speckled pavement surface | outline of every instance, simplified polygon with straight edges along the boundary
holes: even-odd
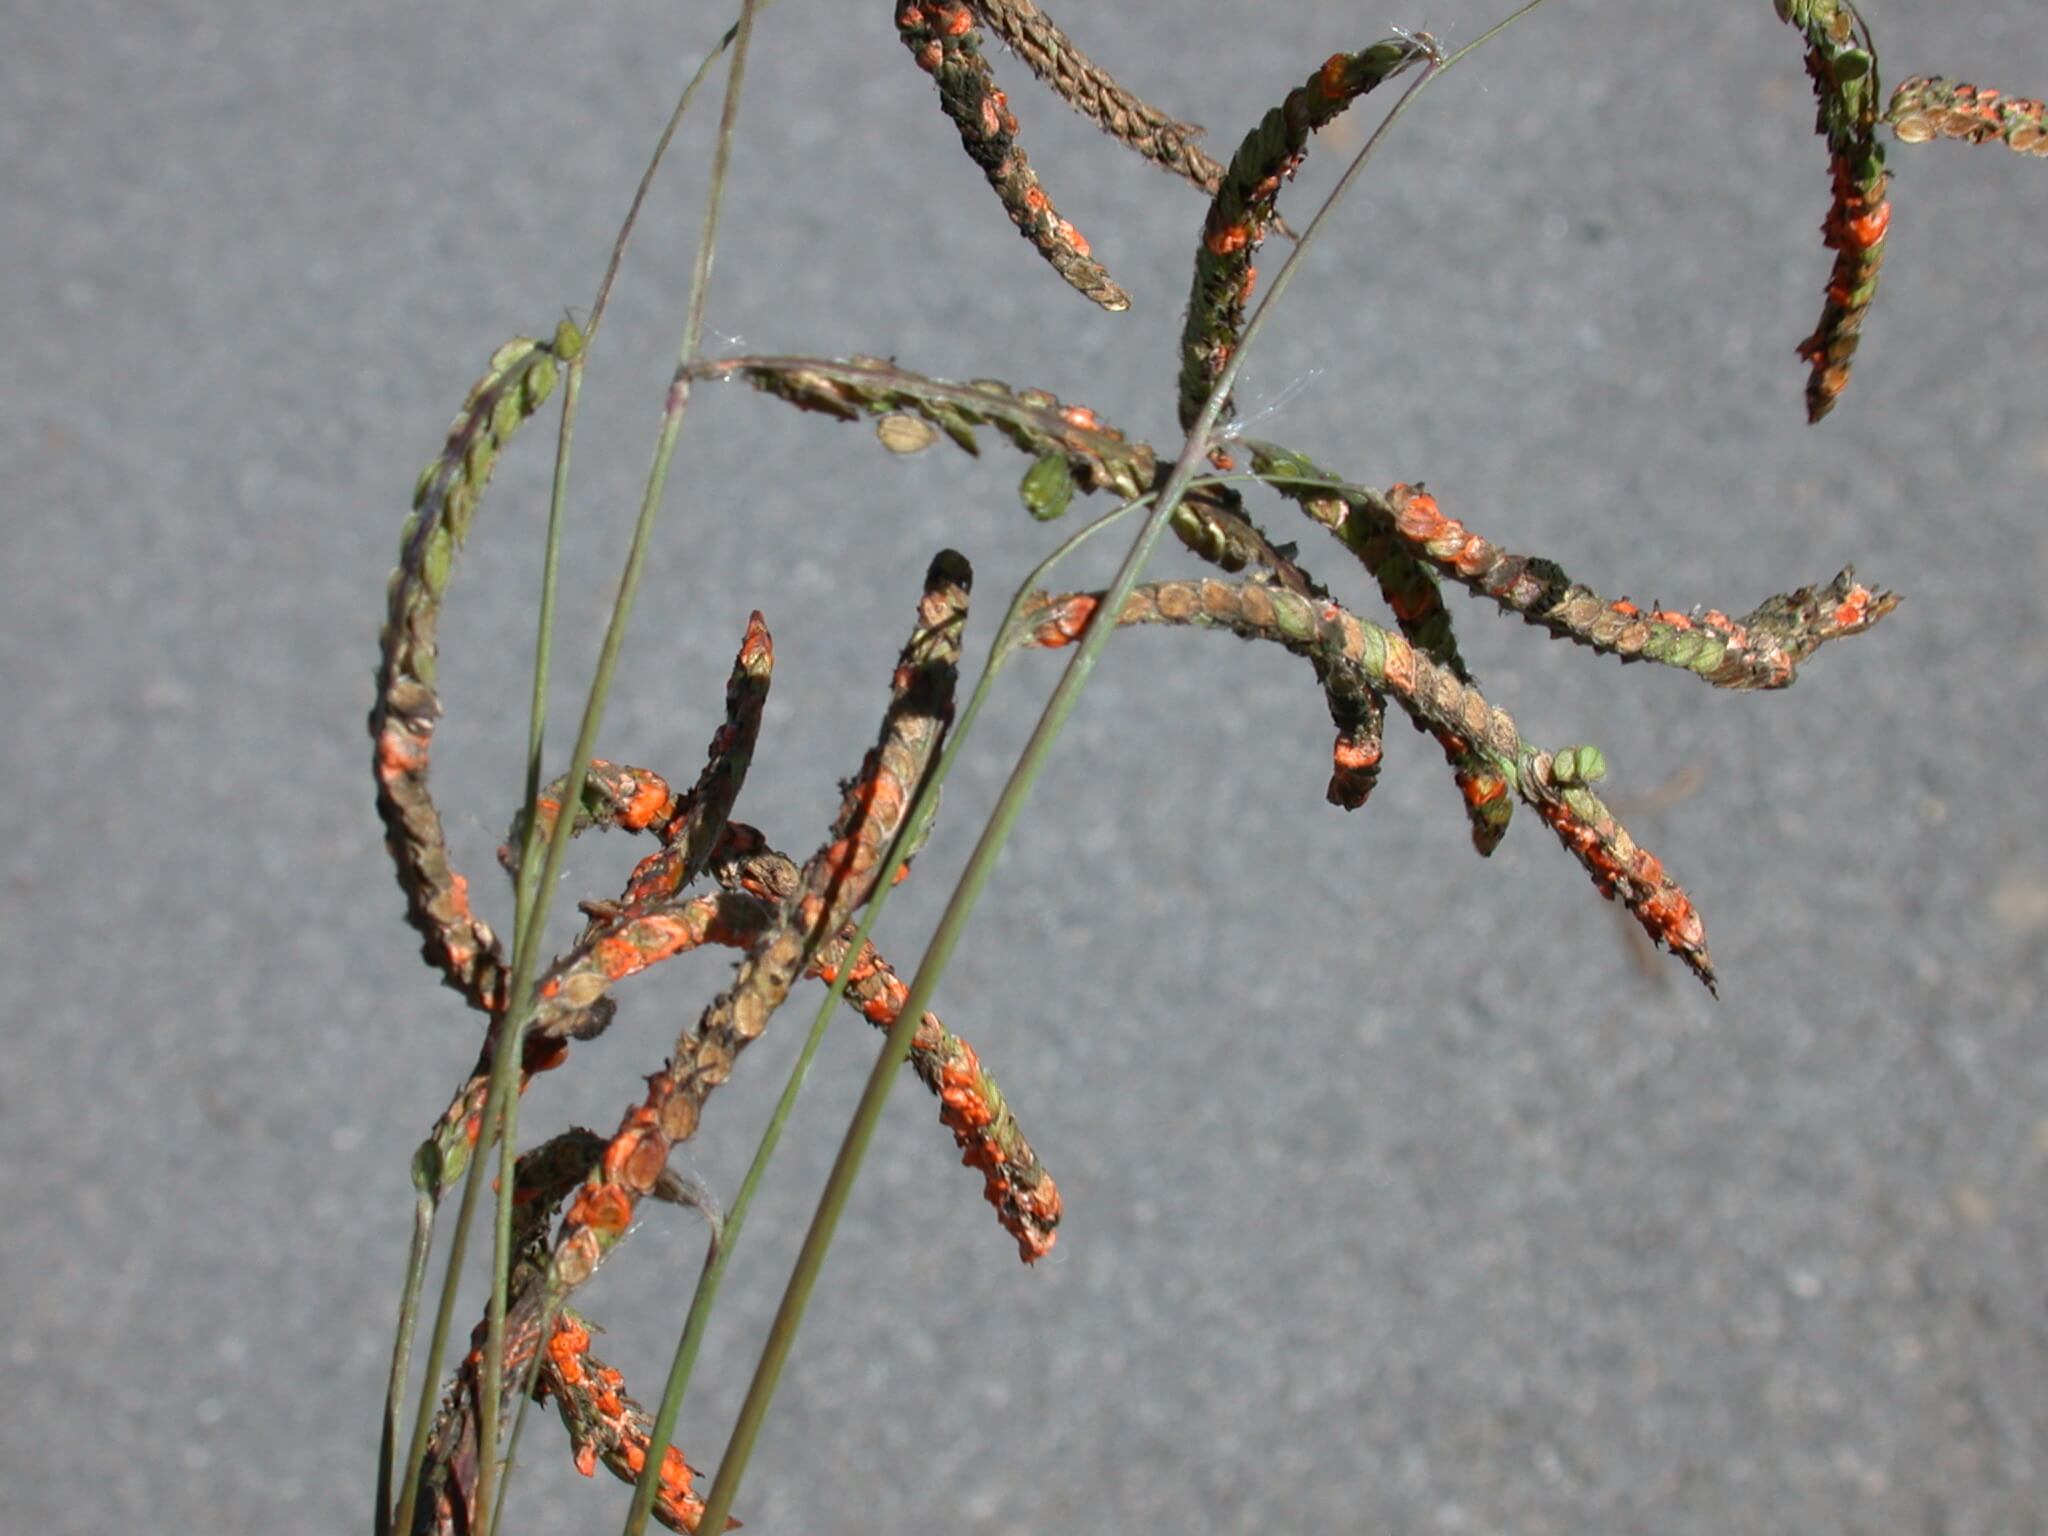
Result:
[[[2048,842],[2036,787],[2048,686],[2041,481],[2048,468],[2048,178],[1999,150],[1901,150],[1885,286],[1842,409],[1809,430],[1793,348],[1819,309],[1827,176],[1796,40],[1768,7],[1558,3],[1430,93],[1314,253],[1242,391],[1262,430],[1366,481],[1426,480],[1450,512],[1613,593],[1734,610],[1851,562],[1908,601],[1877,633],[1820,654],[1789,694],[1738,698],[1551,642],[1454,594],[1467,656],[1536,740],[1602,744],[1616,801],[1699,901],[1726,985],[1717,1006],[1668,961],[1646,970],[1583,876],[1531,820],[1478,863],[1434,747],[1398,725],[1374,805],[1349,818],[1322,803],[1328,723],[1300,664],[1215,637],[1135,634],[1113,648],[1021,826],[940,1006],[983,1052],[1066,1194],[1056,1254],[1020,1267],[918,1090],[896,1097],[740,1505],[750,1531],[1983,1533],[2048,1530],[2048,1070],[2041,1061]],[[366,1529],[378,1400],[409,1215],[407,1157],[474,1052],[474,1025],[416,962],[372,814],[364,718],[385,578],[414,476],[492,348],[586,303],[672,92],[727,18],[697,5],[73,3],[19,10],[1,55],[0,262],[11,362],[0,385],[6,837],[0,860],[0,964],[15,990],[0,1090],[0,1478],[9,1530],[261,1533]],[[927,372],[1037,384],[1163,439],[1198,197],[1107,143],[999,57],[1034,163],[1139,303],[1107,317],[1067,293],[1010,230],[876,6],[786,0],[764,18],[709,321],[723,347],[891,354]],[[691,418],[605,751],[690,775],[749,607],[767,611],[780,664],[746,816],[803,849],[866,745],[925,560],[947,542],[976,561],[985,626],[1052,536],[1019,513],[1008,451],[892,460],[869,437],[736,389],[706,391]],[[597,354],[577,453],[563,676],[586,676],[676,346],[713,109],[678,142]],[[546,443],[511,453],[452,590],[437,782],[461,862],[503,912],[488,860],[516,792]],[[1503,6],[1115,2],[1062,15],[1095,57],[1210,131],[1218,151],[1327,54],[1403,25],[1468,38]],[[711,1465],[873,1043],[837,1030],[735,1263],[683,1444]],[[1890,77],[1923,70],[2048,91],[2048,17],[2022,4],[1869,0]],[[709,957],[629,987],[618,1026],[527,1098],[527,1128],[610,1122],[727,965]],[[701,1222],[660,1211],[587,1293],[606,1355],[652,1392],[703,1247]],[[909,966],[1055,667],[1017,664],[882,939]],[[715,1101],[689,1170],[729,1195],[795,1046],[779,1027]],[[518,1531],[611,1529],[624,1492],[577,1478],[547,1423],[527,1437]],[[614,890],[632,850],[581,849],[565,897]],[[1342,159],[1321,145],[1283,207],[1305,218]]]

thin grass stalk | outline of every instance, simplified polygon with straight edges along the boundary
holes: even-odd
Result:
[[[561,511],[564,504],[568,459],[585,358],[603,317],[628,244],[656,174],[688,108],[715,62],[732,46],[749,19],[745,13],[703,58],[680,94],[643,171],[617,235],[585,329],[585,346],[571,365],[566,382],[563,415],[550,513],[537,641],[525,802],[528,812],[515,899],[515,963],[539,941],[532,920],[542,873],[542,860],[536,859],[539,819],[534,813],[543,781],[543,747]],[[516,1155],[519,1094],[508,1096],[503,1112],[496,1254],[503,1256],[509,1248],[511,1161]],[[498,1527],[530,1400],[530,1381],[541,1365],[537,1350],[504,1457],[504,1479],[484,1533]],[[650,1502],[659,1482],[660,1456],[658,1451],[650,1464]],[[502,1281],[494,1279],[494,1300],[503,1319]],[[502,1256],[494,1265],[494,1275],[503,1276],[505,1267]],[[494,1384],[487,1358],[486,1386]]]
[[[411,1346],[417,1321],[418,1304],[428,1266],[436,1202],[424,1192],[417,1199],[385,1403],[379,1449],[373,1521],[374,1536],[391,1536],[392,1477],[401,1425],[400,1412],[410,1368]]]
[[[1114,627],[1091,627],[1062,676],[995,807],[924,955],[904,1010],[877,1059],[824,1190],[706,1501],[703,1518],[714,1532],[723,1528],[843,1209],[921,1012],[926,1006],[1050,750]],[[1118,572],[1107,600],[1114,614],[1133,588],[1204,456],[1248,349],[1331,211],[1422,88],[1454,62],[1545,1],[1532,0],[1449,59],[1430,51],[1429,63],[1366,142],[1287,258],[1189,429],[1184,449]]]
[[[568,362],[555,477],[551,500],[536,643],[536,656],[525,803],[531,811],[539,787],[556,577],[569,448],[579,404],[583,367],[590,343],[601,324],[626,247],[656,175],[682,119],[712,65],[733,42],[738,29],[736,24],[706,56],[681,92],[644,169],[618,233],[584,331],[584,344]],[[415,1229],[401,1301],[380,1447],[374,1529],[378,1536],[390,1536],[391,1484],[402,1399],[438,1197],[424,1197],[415,1217]],[[535,858],[534,818],[529,814],[515,894],[514,955],[529,945],[528,928],[542,860]]]
[[[579,797],[602,717],[689,394],[685,371],[698,346],[712,254],[757,0],[742,0],[698,252],[680,361],[668,397],[660,439],[573,752],[565,799],[572,804]],[[397,1530],[408,1532],[468,1233],[482,1181],[477,1170],[486,1159],[479,1154],[468,1170],[423,1385]],[[476,1504],[481,1522],[488,1522],[497,1447],[497,1400],[502,1380],[506,1293],[504,1253],[494,1262],[480,1409],[480,1458]],[[487,1149],[502,1121],[518,1061],[538,945],[530,942],[514,958],[506,1027],[500,1030],[478,1152]],[[526,931],[531,938],[543,931],[556,879],[573,827],[573,816],[558,819],[538,880]],[[500,1179],[503,1201],[510,1201],[510,1179]],[[488,1536],[488,1524],[480,1523],[476,1536]]]
[[[735,39],[739,29],[737,22],[704,57],[680,94],[645,166],[615,240],[584,331],[584,346],[568,367],[544,562],[540,615],[538,622],[527,779],[524,800],[529,812],[516,885],[514,939],[515,956],[529,945],[528,925],[541,869],[537,858],[537,818],[532,814],[542,783],[542,756],[559,543],[559,521],[564,504],[569,451],[579,404],[583,367],[603,319],[628,244],[660,166],[688,108],[713,65]],[[763,7],[774,0],[759,0]]]
[[[601,724],[690,395],[687,371],[698,349],[757,0],[743,0],[736,27],[684,331],[655,456],[572,755],[565,804],[576,803]],[[507,1299],[515,1096],[508,1091],[516,1075],[538,944],[530,941],[515,957],[509,1018],[517,1022],[500,1035],[485,1116],[486,1136],[501,1118],[506,1126],[498,1204],[498,1245],[493,1265],[480,1409],[480,1454],[476,1503],[481,1522],[475,1536],[491,1536],[487,1513],[492,1511]],[[573,816],[558,819],[534,897],[526,935],[535,941],[544,929],[555,881],[573,831]],[[465,1190],[463,1217],[469,1217],[479,1179],[474,1163]]]
[[[545,542],[530,709],[528,750],[523,802],[530,810],[521,852],[521,878],[516,882],[513,962],[516,987],[523,958],[536,954],[539,934],[534,918],[545,910],[538,898],[537,817],[531,814],[544,784],[545,735],[561,545],[566,515],[567,480],[575,421],[589,340],[602,314],[611,279],[617,271],[616,257],[601,286],[583,348],[571,364],[566,380]],[[508,1093],[501,1112],[499,1185],[494,1234],[493,1299],[502,1318],[512,1242],[512,1212],[520,1093]],[[516,1423],[495,1510],[484,1510],[489,1475],[481,1469],[495,1466],[494,1441],[482,1441],[478,1506],[485,1534],[497,1526],[516,1453],[518,1436]],[[492,1060],[495,1079],[500,1058],[516,1062],[520,1055],[500,1050]],[[486,1388],[494,1386],[487,1357]],[[483,1425],[494,1431],[496,1423],[487,1415]],[[639,207],[637,195],[627,226]],[[487,1100],[485,1124],[491,1123]],[[524,1399],[518,1421],[524,1420]]]
[[[565,319],[550,344],[521,339],[500,349],[451,430],[450,446],[422,478],[392,594],[393,615],[385,630],[386,657],[380,673],[380,703],[370,719],[379,744],[380,810],[384,809],[415,923],[427,937],[426,956],[473,1005],[498,1020],[504,1014],[508,973],[497,939],[469,908],[463,882],[447,865],[439,817],[425,791],[426,745],[416,717],[435,696],[430,682],[434,616],[452,557],[474,512],[491,464],[516,423],[507,413],[531,414],[552,390],[554,364],[580,352],[583,336]],[[399,1527],[410,1525],[431,1426],[429,1415],[451,1316],[451,1278],[445,1282],[406,1466]],[[408,1355],[415,1309],[403,1308],[393,1356]],[[416,1163],[413,1182],[431,1200],[441,1193],[435,1174]],[[459,467],[448,455],[461,447]]]

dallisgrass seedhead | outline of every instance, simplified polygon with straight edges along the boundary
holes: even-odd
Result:
[[[602,757],[543,786],[537,733],[530,796],[499,855],[510,874],[550,839],[612,829],[655,839],[615,898],[583,902],[584,931],[545,966],[518,955],[534,995],[516,1019],[506,955],[453,867],[429,784],[440,605],[497,458],[569,369],[573,402],[585,340],[566,321],[547,342],[521,337],[496,352],[419,481],[392,577],[371,721],[379,813],[425,960],[489,1020],[481,1055],[415,1154],[415,1266],[393,1365],[393,1404],[405,1379],[411,1311],[437,1205],[500,1130],[494,1106],[610,1026],[620,984],[672,958],[716,944],[741,953],[734,979],[687,1025],[611,1134],[571,1128],[517,1158],[495,1308],[417,1436],[425,1451],[404,1473],[412,1536],[486,1531],[499,1414],[522,1395],[557,1406],[579,1469],[639,1480],[643,1512],[686,1532],[729,1505],[755,1393],[708,1501],[668,1437],[694,1348],[695,1311],[660,1413],[650,1416],[590,1348],[593,1327],[569,1303],[653,1200],[704,1206],[667,1167],[673,1148],[699,1134],[708,1100],[806,974],[837,987],[941,1101],[940,1119],[1027,1264],[1053,1249],[1062,1198],[974,1050],[922,1007],[936,970],[907,985],[866,938],[866,925],[930,828],[911,821],[949,733],[970,581],[966,559],[947,550],[931,562],[874,747],[848,782],[832,829],[802,865],[733,814],[756,749],[775,656],[765,619],[753,614],[726,679],[724,715],[691,788]],[[1028,0],[891,0],[896,29],[1016,226],[1070,285],[1109,311],[1130,302],[1041,189],[980,46],[986,28],[1064,99],[1121,142],[1210,195],[1195,251],[1173,403],[1184,431],[1211,433],[1163,454],[1052,394],[987,378],[955,383],[870,357],[697,357],[700,282],[649,494],[654,502],[694,382],[734,377],[803,410],[875,422],[885,448],[912,455],[943,436],[977,456],[985,426],[1026,458],[1017,494],[1033,519],[1060,519],[1083,494],[1154,506],[1193,553],[1239,578],[1140,582],[1135,551],[1117,580],[1122,599],[1043,586],[1050,558],[1010,608],[980,689],[1014,650],[1096,646],[1095,623],[1213,629],[1279,645],[1309,661],[1336,730],[1327,799],[1346,810],[1364,806],[1383,768],[1389,700],[1443,751],[1481,854],[1497,846],[1520,799],[1654,941],[1715,987],[1704,926],[1688,895],[1594,793],[1608,769],[1596,747],[1541,751],[1483,694],[1460,652],[1442,584],[1455,583],[1545,632],[1623,661],[1656,661],[1738,692],[1788,687],[1817,647],[1871,628],[1900,601],[1844,569],[1835,579],[1767,599],[1743,616],[1604,598],[1546,558],[1509,552],[1447,514],[1419,481],[1379,488],[1333,474],[1287,446],[1247,440],[1250,474],[1336,539],[1381,594],[1391,627],[1357,613],[1252,519],[1239,484],[1188,475],[1202,457],[1229,471],[1227,380],[1250,336],[1255,257],[1312,134],[1380,84],[1419,63],[1426,79],[1458,60],[1423,33],[1332,56],[1245,135],[1227,168],[1199,149],[1196,129],[1129,93]],[[1848,0],[1774,0],[1779,17],[1801,33],[1834,188],[1822,235],[1836,257],[1819,324],[1802,345],[1811,421],[1838,405],[1874,296],[1891,211],[1879,124],[1909,145],[1947,138],[2048,156],[2048,107],[1933,75],[1908,78],[1884,105],[1869,28]],[[713,1232],[705,1306],[755,1174]],[[391,1536],[392,1407],[376,1525]],[[871,1130],[878,1096],[857,1115],[849,1146]],[[492,1066],[516,1028],[518,1059]]]

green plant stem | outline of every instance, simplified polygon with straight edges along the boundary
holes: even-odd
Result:
[[[563,804],[573,806],[579,801],[619,658],[690,395],[687,370],[698,349],[757,0],[743,0],[733,45],[684,333],[654,458],[573,752]],[[527,926],[528,943],[515,957],[507,1017],[518,1024],[500,1033],[484,1119],[486,1132],[502,1118],[508,1122],[504,1173],[500,1180],[499,1244],[493,1269],[481,1387],[476,1536],[490,1536],[508,1282],[511,1179],[509,1126],[516,1097],[509,1090],[517,1071],[537,954],[558,872],[574,828],[574,815],[558,816]],[[479,1180],[474,1163],[465,1189],[464,1218],[470,1214]]]
[[[603,318],[626,249],[657,172],[685,114],[712,67],[739,36],[744,16],[707,52],[680,94],[650,156],[618,233],[585,330],[586,345],[572,365],[564,407],[564,427],[555,506],[560,506],[560,472],[567,455],[569,423],[573,421],[583,360]],[[529,760],[525,843],[522,850],[514,951],[527,942],[526,919],[538,880],[540,861],[536,859],[540,755],[536,738]],[[504,1461],[504,1474],[492,1527],[501,1520],[511,1472],[531,1400],[531,1383],[540,1366],[538,1351],[528,1367]],[[516,1128],[519,1099],[515,1094],[507,1105],[502,1135],[499,1230],[505,1231],[509,1222],[509,1160],[516,1155]],[[544,719],[546,686],[542,672],[545,662],[536,657],[535,720]],[[544,638],[552,632],[549,619],[550,581],[545,581],[540,633]],[[549,561],[552,568],[554,526],[551,507]],[[759,0],[758,9],[765,9],[774,0]]]
[[[418,1314],[418,1304],[427,1270],[436,1203],[429,1194],[418,1195],[390,1370],[380,1440],[373,1524],[374,1536],[391,1536],[392,1482],[400,1423],[400,1410],[409,1373],[410,1355]]]
[[[743,16],[704,57],[680,94],[645,167],[619,231],[585,329],[585,345],[568,369],[548,532],[537,637],[526,790],[526,828],[516,892],[515,957],[529,952],[536,940],[531,923],[542,863],[537,858],[538,797],[543,780],[543,750],[561,514],[565,501],[567,466],[585,359],[605,312],[625,251],[659,167],[692,100],[718,58],[734,43],[747,19]],[[517,1152],[518,1094],[506,1100],[501,1137],[494,1277],[505,1275],[510,1236],[513,1165]],[[523,1390],[505,1457],[497,1508],[484,1530],[495,1529],[502,1514],[530,1396]],[[494,1301],[503,1315],[503,1279],[494,1278]],[[539,1369],[539,1351],[528,1367],[528,1380]]]
[[[529,929],[541,870],[534,808],[540,786],[560,549],[564,527],[568,465],[585,361],[602,320],[630,237],[673,136],[711,66],[737,36],[737,24],[703,60],[679,96],[638,183],[617,237],[583,332],[584,345],[568,363],[544,558],[529,729],[525,801],[529,811],[515,895],[514,957],[534,943]],[[391,1485],[402,1398],[438,1200],[427,1199],[418,1211],[394,1346],[394,1361],[380,1446],[375,1536],[389,1536],[391,1525]],[[516,1100],[502,1137],[507,1148],[516,1148]]]
[[[515,898],[514,955],[515,988],[530,983],[530,957],[537,955],[545,905],[540,899],[537,805],[544,781],[544,750],[555,609],[571,447],[591,332],[586,332],[585,345],[567,369],[545,545],[533,673],[524,800],[527,812]],[[500,1162],[495,1214],[491,1304],[498,1326],[491,1338],[502,1341],[502,1320],[507,1306],[520,1096],[515,1090],[504,1099],[499,1137]],[[486,1511],[482,1505],[489,1484],[482,1468],[494,1465],[495,1455],[480,1452],[478,1502],[482,1534],[496,1528],[517,1450],[517,1423],[507,1450],[497,1509]],[[593,308],[592,330],[600,319],[610,282],[616,270],[616,257]],[[493,1061],[494,1079],[502,1061],[518,1062],[521,1053],[500,1049]],[[487,1353],[485,1400],[495,1403],[496,1381],[489,1370]],[[523,1016],[524,1005],[508,1011],[508,1018]],[[530,993],[516,990],[512,996],[530,1001]],[[495,1429],[495,1420],[486,1416],[481,1422]],[[482,1446],[494,1448],[495,1439],[481,1441]],[[628,225],[639,207],[637,195]],[[502,1372],[502,1342],[497,1357]]]
[[[669,391],[659,442],[572,755],[564,802],[572,806],[580,796],[615,670],[689,395],[685,371],[699,343],[710,268],[757,0],[742,0],[693,280],[688,318],[675,380]],[[483,1180],[478,1171],[503,1119],[520,1056],[538,945],[575,819],[567,814],[557,819],[523,931],[529,941],[515,951],[505,1027],[499,1030],[477,1152],[468,1171],[429,1352],[397,1526],[402,1536],[410,1530],[427,1436],[470,1227]],[[479,1405],[479,1458],[475,1504],[479,1522],[474,1536],[489,1536],[503,1362],[506,1268],[502,1256],[495,1262]]]

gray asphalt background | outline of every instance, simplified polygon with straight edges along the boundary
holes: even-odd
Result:
[[[1468,657],[1535,740],[1603,744],[1616,800],[1699,901],[1726,984],[1716,1006],[1668,960],[1647,973],[1577,867],[1526,817],[1489,865],[1474,859],[1436,748],[1397,725],[1376,802],[1349,818],[1322,803],[1329,725],[1305,668],[1216,636],[1136,634],[1114,647],[1024,820],[940,1005],[997,1074],[1067,1197],[1057,1253],[1023,1269],[914,1084],[895,1097],[739,1508],[752,1531],[2029,1532],[2048,1530],[2048,1078],[2040,1047],[2048,884],[2039,798],[2048,253],[2041,168],[1994,150],[1900,150],[1886,283],[1842,409],[1809,430],[1793,348],[1818,312],[1827,176],[1797,42],[1768,6],[1559,2],[1430,94],[1312,256],[1242,393],[1261,428],[1364,480],[1426,479],[1450,512],[1613,593],[1739,610],[1849,562],[1909,600],[1876,634],[1821,654],[1789,694],[1740,698],[1560,645],[1454,595]],[[409,1206],[408,1157],[474,1052],[475,1022],[418,964],[372,814],[365,715],[385,580],[414,478],[491,349],[585,304],[671,95],[729,17],[719,6],[74,1],[5,8],[0,453],[6,466],[0,965],[14,997],[0,1082],[0,1525],[22,1533],[361,1531]],[[1102,139],[1000,57],[1034,162],[1138,302],[1108,317],[1066,292],[1010,230],[876,6],[786,0],[763,18],[710,315],[719,348],[886,353],[934,373],[1036,383],[1162,441],[1199,198]],[[868,741],[925,560],[951,542],[981,573],[977,653],[1005,596],[1054,536],[1021,515],[1007,449],[894,461],[869,436],[730,388],[693,411],[604,751],[690,777],[749,607],[767,610],[780,661],[746,816],[801,852]],[[707,99],[659,186],[595,361],[576,461],[562,676],[586,677],[678,334],[716,100]],[[503,467],[449,603],[437,782],[461,862],[502,917],[489,857],[513,803],[549,433],[537,429]],[[1467,39],[1505,6],[1118,2],[1064,16],[1094,56],[1210,131],[1218,151],[1328,53],[1402,24]],[[836,1030],[736,1261],[682,1438],[712,1465],[874,1040]],[[526,1129],[613,1123],[677,1026],[729,973],[710,955],[630,985],[618,1025],[527,1098]],[[2032,4],[1870,0],[1886,67],[2048,89],[2048,16]],[[653,1393],[702,1250],[701,1221],[658,1211],[586,1293],[608,1356]],[[881,937],[910,966],[1056,667],[1019,663]],[[802,1030],[792,1016],[716,1099],[688,1168],[729,1195]],[[529,1429],[515,1532],[612,1529],[624,1490],[575,1477],[552,1422]],[[562,903],[615,889],[636,848],[580,848]],[[1304,220],[1343,160],[1323,144],[1283,207]],[[1305,530],[1304,554],[1361,601],[1357,579]]]

